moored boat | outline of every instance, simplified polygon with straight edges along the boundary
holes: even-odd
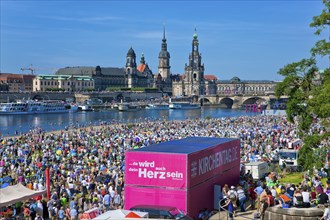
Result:
[[[66,104],[65,102],[49,100],[47,101],[41,101],[28,100],[24,101],[12,102],[4,103],[0,103],[0,115],[13,115],[18,114],[16,115],[25,114],[39,114],[60,113],[67,113],[71,111],[75,113],[78,109],[78,108],[74,106]]]
[[[93,108],[90,106],[86,104],[87,105],[80,105],[78,106],[78,110],[83,111],[93,111]]]
[[[149,104],[145,107],[146,109],[161,110],[168,110],[169,108],[169,104],[167,103],[156,103],[154,104]]]
[[[136,111],[141,109],[141,107],[135,104],[125,103],[121,103],[119,104],[118,105],[118,110],[121,111]]]
[[[182,102],[172,102],[170,103],[169,104],[169,108],[172,109],[197,109],[201,108],[201,105],[198,103]]]

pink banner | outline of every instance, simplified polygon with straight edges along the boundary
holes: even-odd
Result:
[[[134,186],[125,186],[125,200],[124,209],[129,209],[137,205],[142,205],[165,206],[172,206],[177,208],[185,212],[187,212],[186,190],[175,189],[153,188],[149,188]]]
[[[240,163],[240,142],[238,139],[232,141],[221,144],[215,146],[189,155],[188,158],[187,184],[187,188],[190,188],[215,176],[225,172],[225,171],[233,168],[234,167],[239,167]],[[228,179],[227,174],[222,178]],[[237,174],[239,176],[239,169]]]
[[[125,184],[128,185],[149,186],[164,187],[170,187],[177,188],[181,189],[186,187],[186,182],[187,176],[186,172],[187,170],[186,166],[187,162],[185,154],[161,153],[146,152],[132,151],[128,151],[125,155],[125,161],[126,159],[125,168]]]

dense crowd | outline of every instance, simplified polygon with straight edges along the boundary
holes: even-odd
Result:
[[[182,121],[148,120],[135,124],[109,123],[99,126],[80,128],[73,130],[47,133],[40,129],[35,129],[18,137],[7,138],[0,141],[0,178],[10,178],[9,184],[15,184],[20,183],[33,190],[41,190],[45,188],[45,169],[49,166],[51,179],[51,198],[38,200],[33,199],[23,202],[19,202],[3,210],[3,214],[10,213],[15,216],[19,216],[23,214],[26,219],[78,219],[83,212],[92,208],[99,208],[103,213],[107,210],[122,208],[124,203],[125,165],[125,150],[144,147],[161,142],[193,136],[230,137],[241,139],[241,155],[242,161],[251,161],[263,157],[271,158],[278,149],[286,146],[288,142],[298,137],[295,125],[288,122],[285,117],[267,116],[258,115],[253,117],[247,116],[232,118],[206,119],[191,119]],[[256,187],[251,180],[248,175],[242,174],[242,178],[236,192],[238,201],[243,204],[243,193],[253,199],[251,187]],[[268,187],[270,192],[279,191],[276,184]],[[293,186],[293,192],[301,189],[304,193],[305,189]],[[308,190],[312,190],[314,185],[305,185]],[[316,127],[317,132],[322,132],[322,127]],[[244,205],[239,205],[242,211],[246,210]],[[272,174],[269,178],[273,179],[277,175]],[[262,196],[258,194],[256,200]],[[264,187],[261,183],[259,187]]]
[[[328,180],[326,185],[322,185],[321,178],[327,176],[324,172],[324,176],[320,176],[316,169],[310,176],[306,172],[301,178],[302,181],[298,184],[280,184],[278,181],[278,174],[275,172],[269,172],[261,181],[254,181],[249,169],[247,172],[244,168],[241,170],[240,183],[236,186],[229,187],[226,183],[222,189],[223,199],[221,204],[223,208],[228,209],[229,218],[232,220],[236,212],[245,212],[248,206],[252,210],[256,210],[255,215],[263,219],[263,217],[267,208],[275,205],[280,204],[282,208],[288,208],[292,207],[301,208],[317,207],[324,208],[328,208],[330,197],[330,179]],[[330,219],[330,210],[326,209],[324,219]]]

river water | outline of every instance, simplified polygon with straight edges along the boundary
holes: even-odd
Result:
[[[131,111],[121,112],[117,110],[113,110],[94,112],[87,112],[65,113],[55,114],[23,115],[0,115],[0,136],[10,136],[15,134],[15,131],[18,134],[24,133],[36,127],[41,128],[47,131],[58,130],[62,130],[71,125],[76,127],[90,125],[98,125],[105,122],[117,121],[125,123],[133,123],[142,121],[147,119],[152,120],[162,119],[169,120],[181,120],[190,119],[211,117],[211,118],[232,117],[246,115],[255,115],[260,113],[247,112],[243,110],[225,109],[213,107],[207,107],[205,106],[200,109],[184,110],[156,110],[144,109],[136,111]]]

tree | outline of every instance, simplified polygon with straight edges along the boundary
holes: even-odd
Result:
[[[315,46],[311,50],[311,58],[289,64],[280,69],[278,73],[285,77],[283,81],[277,85],[275,90],[277,97],[284,95],[290,96],[287,105],[287,109],[288,121],[298,124],[299,133],[300,137],[305,141],[299,155],[299,162],[305,170],[310,169],[314,166],[321,167],[324,161],[324,157],[320,152],[320,146],[327,152],[329,147],[327,141],[330,136],[330,132],[329,128],[330,122],[330,68],[328,68],[323,71],[318,70],[316,63],[316,56],[326,57],[330,58],[330,39],[323,39],[316,42]],[[324,8],[319,16],[313,16],[313,22],[309,25],[316,29],[315,35],[319,35],[324,31],[330,31],[330,0],[323,0]],[[323,127],[321,128],[316,126],[319,122]]]

